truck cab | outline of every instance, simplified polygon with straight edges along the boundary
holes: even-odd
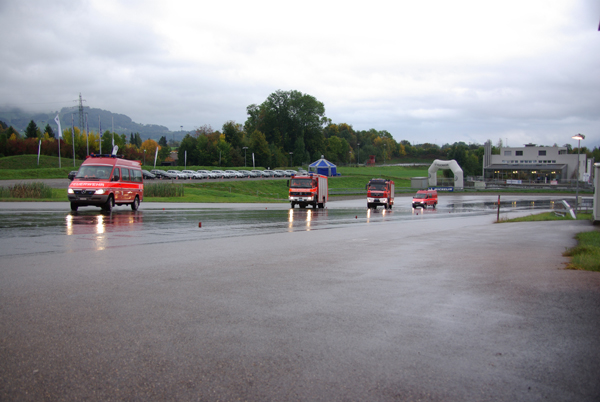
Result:
[[[436,208],[438,201],[438,195],[436,190],[419,190],[413,198],[412,203],[412,207],[415,208],[419,207],[423,208],[427,208],[429,206]]]
[[[394,194],[395,190],[393,181],[384,179],[371,179],[366,187],[367,191],[367,208],[371,209],[372,208],[376,209],[378,206],[382,206],[386,209],[392,209],[394,202]]]

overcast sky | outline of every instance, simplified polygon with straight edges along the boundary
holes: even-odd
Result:
[[[172,130],[189,130],[207,124],[219,130],[226,121],[246,122],[246,106],[261,103],[275,90],[295,90],[312,95],[325,104],[326,114],[334,123],[348,123],[358,130],[387,130],[399,141],[443,143],[501,141],[515,147],[530,142],[546,145],[576,143],[570,136],[580,132],[587,136],[582,146],[600,146],[600,2],[596,0],[471,0],[317,1],[289,2],[277,1],[83,0],[0,0],[2,35],[0,43],[0,106],[17,106],[28,110],[53,111],[75,105],[80,92],[87,106],[129,115],[136,123],[165,125]]]

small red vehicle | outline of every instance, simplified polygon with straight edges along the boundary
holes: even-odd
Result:
[[[412,203],[413,208],[419,207],[426,208],[429,206],[436,208],[438,201],[438,197],[437,190],[419,190],[413,198]]]
[[[129,204],[133,211],[137,210],[143,198],[143,178],[140,161],[133,161],[119,158],[113,155],[89,155],[82,164],[68,189],[68,197],[72,211],[77,211],[79,207],[90,206],[96,206],[110,212],[115,205]]]

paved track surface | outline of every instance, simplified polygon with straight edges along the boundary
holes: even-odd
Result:
[[[77,237],[77,242],[88,246],[40,252],[44,240],[31,235],[29,253],[16,255],[0,244],[0,401],[74,400],[336,401],[600,401],[600,346],[600,274],[565,270],[564,248],[575,245],[574,233],[594,229],[585,221],[494,224],[495,215],[459,216],[433,220],[422,214],[423,219],[359,222],[323,229],[203,239],[190,238],[164,244],[129,240],[145,233],[122,231]],[[101,236],[110,236],[112,247],[102,247]],[[0,228],[4,238],[10,236],[10,229]]]

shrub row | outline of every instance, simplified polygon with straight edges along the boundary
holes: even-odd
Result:
[[[184,197],[184,187],[182,184],[162,183],[154,183],[150,184],[144,184],[144,197]]]
[[[30,198],[35,199],[52,198],[52,190],[49,186],[44,183],[38,182],[34,182],[32,183],[25,183],[15,184],[14,186],[4,187],[0,187],[0,198]]]

